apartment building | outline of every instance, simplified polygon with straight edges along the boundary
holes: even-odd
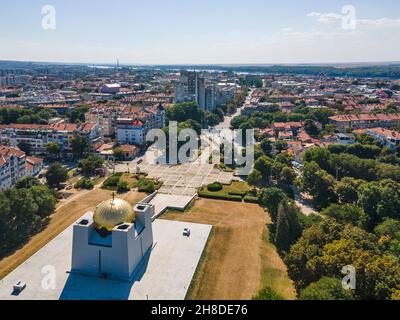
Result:
[[[26,157],[25,153],[15,148],[0,145],[0,190],[3,190],[12,187],[17,181],[26,176]]]
[[[390,127],[400,125],[400,114],[396,113],[392,114],[387,114],[384,113],[380,114],[358,114],[338,115],[330,117],[330,123],[336,125],[338,129],[343,130],[347,128],[356,129],[364,129],[378,127]]]
[[[67,153],[71,151],[70,141],[75,135],[79,134],[87,137],[91,147],[95,149],[103,143],[102,129],[100,125],[96,123],[70,124],[69,123],[56,123],[49,125],[21,124],[0,125],[0,144],[16,147],[19,143],[24,142],[30,145],[32,154],[41,154],[45,153],[46,145],[51,142],[56,142],[60,146],[62,151]]]
[[[379,128],[372,128],[367,130],[366,133],[370,135],[375,139],[380,142],[384,145],[387,146],[393,150],[394,150],[400,147],[400,132],[377,127]]]
[[[180,80],[175,85],[175,102],[178,103],[188,101],[195,101],[200,109],[212,112],[216,109],[218,105],[226,105],[228,101],[234,99],[236,92],[236,86],[229,84],[222,84],[218,85],[214,82],[208,80],[194,72],[182,73]]]
[[[143,146],[146,142],[146,136],[149,131],[153,129],[160,129],[166,126],[166,119],[165,110],[162,104],[148,108],[144,108],[138,111],[129,114],[125,112],[125,116],[117,119],[116,132],[117,143],[121,145],[127,144],[130,145],[136,145]]]

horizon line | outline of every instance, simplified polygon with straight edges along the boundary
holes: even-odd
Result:
[[[164,66],[166,67],[171,66],[240,66],[258,66],[262,67],[275,66],[315,66],[338,65],[385,65],[400,64],[400,60],[396,61],[387,61],[384,60],[380,61],[358,61],[320,62],[316,62],[298,63],[294,62],[290,63],[289,62],[283,63],[270,63],[266,62],[260,63],[195,63],[122,63],[119,60],[119,66],[153,66],[151,67]],[[117,65],[117,62],[82,62],[60,61],[32,60],[24,60],[2,59],[0,57],[0,63],[6,62],[25,63],[37,63],[54,64],[77,65],[105,65],[103,66]]]

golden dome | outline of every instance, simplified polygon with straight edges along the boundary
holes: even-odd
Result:
[[[94,225],[97,230],[105,229],[108,231],[112,231],[115,226],[125,223],[132,223],[135,218],[135,214],[133,209],[131,205],[127,202],[121,199],[114,198],[103,202],[96,207],[95,212],[93,217]]]

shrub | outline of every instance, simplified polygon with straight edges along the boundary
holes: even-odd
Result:
[[[89,179],[82,178],[84,179],[80,179],[75,185],[75,188],[78,189],[83,189],[92,190],[94,187],[94,183]]]
[[[115,174],[106,179],[103,183],[103,188],[117,187],[118,183],[119,182],[122,175],[122,173],[119,173]]]
[[[205,198],[221,200],[234,201],[238,202],[242,202],[242,198],[241,196],[225,194],[220,194],[212,193],[205,191],[201,190],[203,191],[199,191],[199,196]]]
[[[351,291],[346,291],[348,290],[343,289],[340,279],[323,277],[317,282],[312,283],[304,289],[300,291],[299,299],[302,300],[352,300],[354,299]]]
[[[147,179],[148,178],[143,178],[139,180],[137,184],[138,190],[140,192],[152,193],[155,192],[156,188],[156,185],[153,180]]]
[[[117,184],[117,192],[120,193],[124,193],[130,191],[130,188],[127,182],[125,181],[119,181]]]
[[[228,193],[230,195],[242,196],[241,197],[243,198],[246,194],[246,192],[242,191],[244,192],[238,191],[233,191]]]
[[[257,204],[259,203],[259,199],[258,197],[250,196],[249,195],[244,197],[244,201],[248,203],[253,203]]]
[[[252,298],[252,300],[285,300],[282,296],[273,289],[269,287],[265,287],[267,288],[262,289],[259,293]]]
[[[218,182],[213,182],[215,183],[210,184],[207,186],[207,190],[211,192],[217,192],[222,190],[223,189],[223,185],[222,184]]]

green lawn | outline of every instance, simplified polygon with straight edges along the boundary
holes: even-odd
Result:
[[[223,189],[222,190],[213,192],[208,190],[206,186],[201,189],[201,192],[218,196],[222,196],[237,195],[243,196],[247,193],[251,191],[253,189],[245,182],[239,181],[235,181],[228,185],[223,185]]]

